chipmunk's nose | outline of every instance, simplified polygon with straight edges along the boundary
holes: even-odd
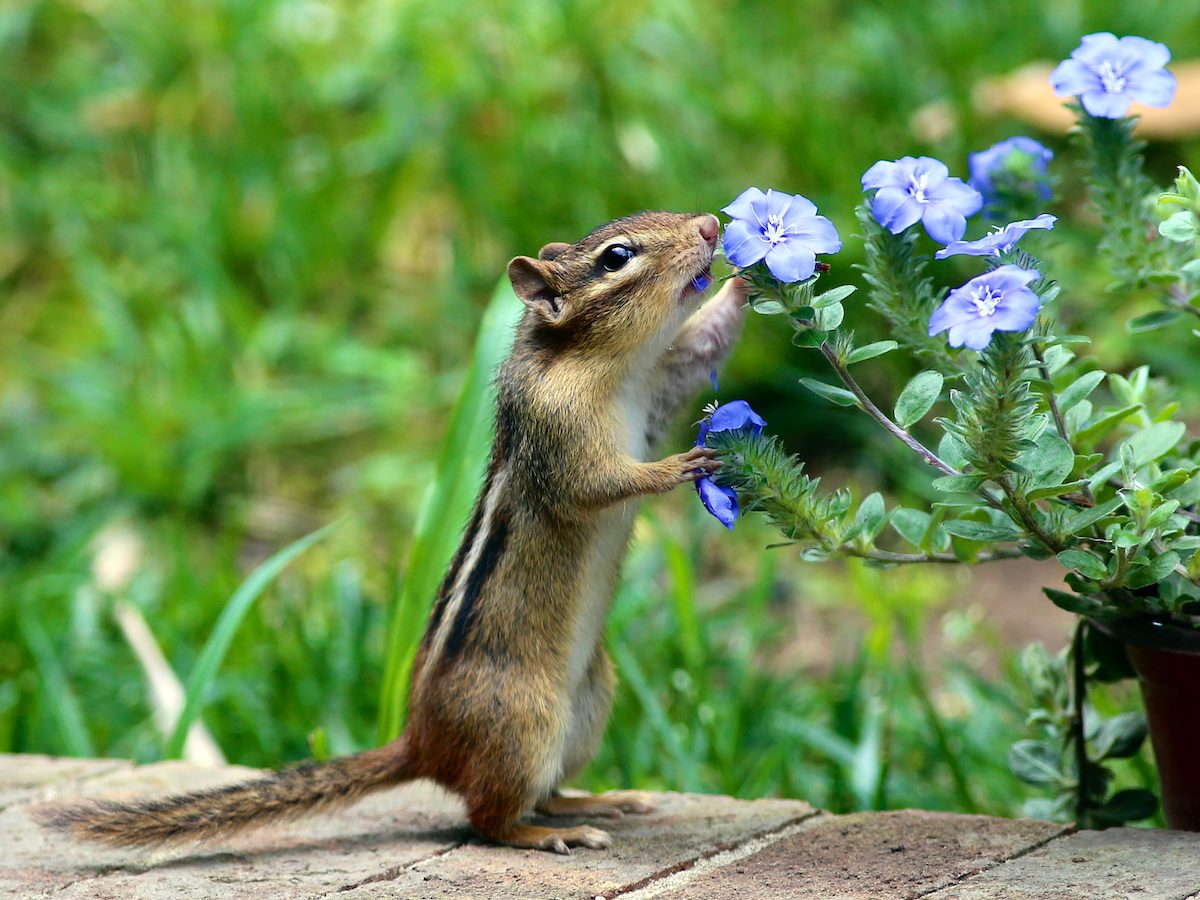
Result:
[[[719,234],[720,227],[718,219],[713,215],[709,214],[702,218],[699,227],[700,234],[704,240],[710,244],[716,245]]]

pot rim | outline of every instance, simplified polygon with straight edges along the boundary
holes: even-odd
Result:
[[[1167,619],[1146,615],[1134,615],[1103,621],[1088,619],[1092,625],[1111,637],[1126,643],[1148,648],[1190,655],[1200,655],[1200,629],[1181,624]]]

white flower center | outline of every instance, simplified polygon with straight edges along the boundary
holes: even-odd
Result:
[[[926,196],[928,173],[923,173],[919,175],[914,175],[910,177],[909,193],[915,200],[921,203],[927,203],[928,201]]]
[[[780,216],[776,215],[769,215],[766,223],[763,227],[763,235],[762,239],[769,242],[774,246],[780,243],[786,242],[788,227],[784,225]]]
[[[1101,82],[1103,89],[1106,93],[1120,93],[1124,91],[1126,86],[1126,79],[1124,75],[1124,68],[1121,64],[1106,60],[1093,68]]]
[[[985,285],[975,289],[970,296],[971,301],[974,305],[976,314],[981,317],[990,317],[995,313],[999,303],[1003,298],[1003,293]]]

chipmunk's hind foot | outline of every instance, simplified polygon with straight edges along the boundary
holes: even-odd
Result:
[[[596,816],[610,818],[620,818],[627,814],[647,814],[655,811],[656,804],[652,795],[646,792],[626,790],[608,792],[597,795],[567,795],[555,794],[538,803],[537,810],[541,814],[555,816]]]
[[[595,849],[606,849],[612,846],[612,837],[606,832],[590,826],[578,826],[565,828],[528,825],[516,825],[506,834],[493,837],[501,843],[515,847],[545,850],[566,855],[570,854],[570,847],[579,846]]]

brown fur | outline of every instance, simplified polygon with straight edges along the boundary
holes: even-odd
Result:
[[[472,827],[496,842],[566,852],[569,845],[608,846],[611,838],[595,828],[543,828],[519,822],[533,808],[614,815],[649,811],[649,802],[628,792],[573,803],[557,795],[557,786],[583,768],[595,752],[611,705],[615,678],[603,643],[602,626],[619,572],[637,498],[690,482],[715,464],[702,447],[649,462],[643,456],[668,420],[726,356],[741,326],[745,292],[735,279],[701,310],[692,279],[708,269],[716,239],[715,218],[651,211],[608,223],[574,244],[548,244],[536,258],[518,257],[508,267],[514,288],[528,307],[507,360],[499,371],[496,438],[484,488],[441,587],[413,668],[408,727],[398,742],[357,756],[289,769],[244,785],[152,801],[89,804],[52,811],[43,821],[80,837],[127,845],[218,836],[250,825],[351,802],[370,791],[416,777],[429,778],[464,797]],[[632,259],[612,273],[601,265],[603,251],[616,242],[635,251]]]

